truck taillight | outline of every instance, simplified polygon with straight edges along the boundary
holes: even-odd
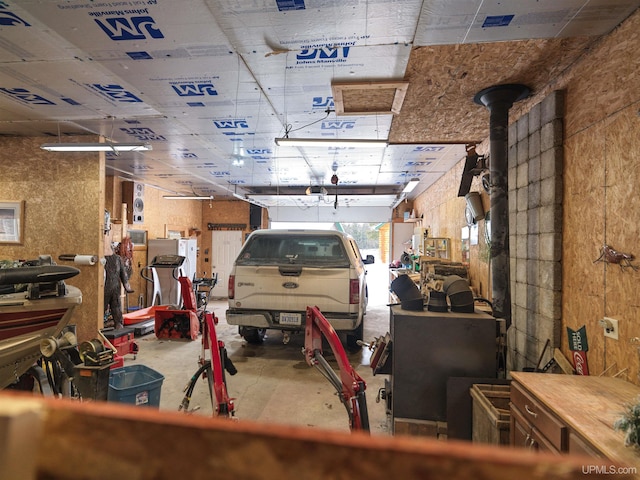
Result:
[[[359,301],[360,289],[359,280],[357,279],[351,279],[350,282],[349,303],[352,304],[359,304],[360,300]]]
[[[235,295],[235,277],[234,275],[230,275],[228,279],[228,297],[229,299],[233,299]]]

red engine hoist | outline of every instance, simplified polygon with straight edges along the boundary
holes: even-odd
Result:
[[[345,407],[349,416],[351,430],[362,430],[369,431],[369,421],[365,394],[366,383],[357,373],[351,365],[337,333],[317,307],[308,306],[306,311],[305,344],[303,348],[303,354],[308,364],[316,367],[335,388],[341,401]],[[322,340],[324,334],[335,356],[340,372],[340,376],[335,372],[322,355]]]

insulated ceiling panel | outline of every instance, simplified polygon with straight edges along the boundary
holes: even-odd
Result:
[[[141,62],[166,58],[186,58],[228,55],[231,49],[224,34],[217,26],[216,21],[209,9],[202,1],[144,1],[98,2],[82,0],[56,0],[44,2],[40,0],[20,0],[19,6],[11,6],[12,10],[29,14],[28,20],[35,19],[78,48],[88,53],[94,61],[116,60]]]
[[[97,1],[93,0],[22,0],[0,3],[0,135],[17,135],[62,137],[83,132],[102,135],[117,142],[140,141],[152,143],[153,151],[106,156],[108,172],[174,192],[211,194],[231,198],[232,194],[254,193],[273,198],[264,202],[286,202],[282,193],[297,195],[312,183],[330,186],[331,175],[337,173],[344,204],[385,203],[390,208],[409,177],[422,179],[413,197],[465,157],[464,143],[485,138],[488,133],[488,112],[472,102],[473,95],[482,88],[499,83],[526,83],[537,92],[568,69],[598,38],[583,35],[600,35],[611,30],[640,4],[640,0],[526,0],[519,2],[468,0],[152,0]],[[274,137],[297,137],[390,139],[391,145],[381,150],[346,148],[284,148],[275,146]],[[402,109],[380,108],[379,99],[351,91],[340,100],[331,85],[384,85],[390,82],[407,86]],[[311,199],[301,198],[289,203],[306,206]],[[315,209],[334,204],[315,200]]]
[[[243,54],[253,52],[263,56],[276,55],[289,51],[310,54],[315,51],[329,48],[383,45],[412,42],[416,24],[420,12],[421,0],[390,0],[366,1],[360,0],[338,1],[312,0],[291,2],[278,0],[266,1],[206,0],[208,5],[235,48]]]
[[[559,2],[555,0],[526,0],[515,2],[505,2],[501,0],[426,0],[423,5],[415,38],[415,46],[491,42],[540,38],[550,38],[589,35],[602,35],[608,32],[631,14],[640,4],[639,0],[567,0]]]
[[[323,88],[326,96],[331,93],[331,82],[336,81],[353,81],[360,78],[402,80],[411,50],[410,46],[403,44],[377,45],[366,47],[341,47],[327,46],[310,51],[306,50],[265,57],[257,54],[252,54],[245,57],[248,67],[267,93],[290,94],[289,88],[295,93],[309,92],[309,87]]]
[[[131,118],[161,115],[160,113],[145,102],[142,94],[134,87],[125,83],[98,64],[87,65],[77,60],[60,60],[55,62],[34,62],[14,63],[0,70],[0,94],[9,100],[8,105],[12,105],[16,111],[32,118],[47,118],[62,121],[112,117]]]

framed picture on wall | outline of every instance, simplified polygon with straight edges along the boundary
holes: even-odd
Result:
[[[23,201],[14,202],[0,201],[0,244],[22,244],[23,240],[24,218],[24,210],[25,202]]]

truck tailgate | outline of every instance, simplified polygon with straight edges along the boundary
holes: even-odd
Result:
[[[239,308],[267,310],[271,309],[283,311],[304,311],[307,306],[318,306],[322,311],[345,312],[350,311],[349,300],[349,288],[350,268],[281,267],[275,266],[238,266],[235,273],[235,298],[232,303]]]

